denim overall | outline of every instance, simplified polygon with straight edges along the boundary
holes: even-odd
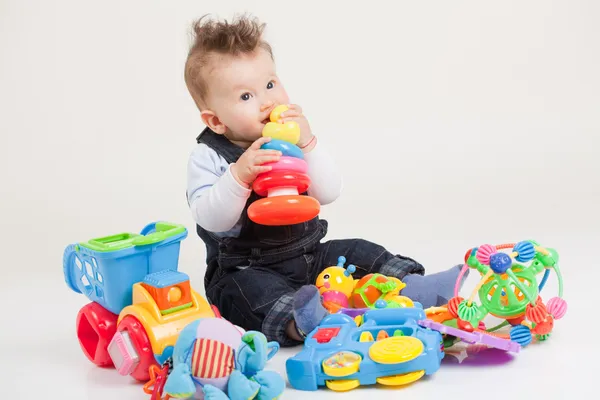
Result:
[[[321,243],[327,232],[328,222],[317,217],[304,223],[285,226],[265,226],[254,223],[247,217],[247,207],[260,197],[253,191],[241,216],[242,227],[238,237],[221,238],[197,225],[197,233],[206,245],[207,259],[207,269],[204,282],[208,300],[218,308],[225,319],[247,330],[263,331],[269,341],[277,341],[282,346],[290,346],[299,344],[285,334],[286,325],[293,319],[293,294],[303,285],[314,284],[319,273],[328,266],[336,265],[339,256],[345,256],[349,263],[356,265],[357,269],[353,276],[359,278],[369,273],[378,272],[401,279],[408,273],[424,274],[424,267],[410,258],[392,254],[379,245],[360,239],[333,240]],[[207,128],[197,138],[197,143],[203,143],[218,153],[229,163],[235,163],[245,150],[231,142],[225,137]]]

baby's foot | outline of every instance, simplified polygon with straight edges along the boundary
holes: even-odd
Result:
[[[325,316],[328,314],[327,310],[323,307],[320,294],[316,286],[310,285],[302,286],[294,295],[293,313],[297,329],[303,338],[305,337],[317,327]]]
[[[457,265],[445,271],[425,276],[414,274],[408,275],[404,277],[403,281],[407,286],[402,290],[401,294],[408,297],[412,300],[420,303],[426,308],[444,305],[453,297],[455,284],[463,265]],[[462,286],[469,273],[468,268],[466,272],[462,277],[459,286],[459,291]]]

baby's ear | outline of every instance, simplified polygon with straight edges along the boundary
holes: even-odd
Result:
[[[224,134],[227,128],[222,122],[215,114],[212,110],[203,110],[201,113],[201,117],[204,124],[210,128],[213,131],[218,134]]]

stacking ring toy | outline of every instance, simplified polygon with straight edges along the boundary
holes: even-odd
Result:
[[[274,150],[282,152],[282,156],[288,157],[292,157],[303,160],[304,158],[304,154],[299,147],[295,146],[288,142],[278,139],[271,138],[269,142],[262,145],[261,148],[267,150]]]
[[[293,121],[282,124],[278,122],[281,113],[287,109],[286,105],[277,106],[271,113],[270,120],[263,129],[262,136],[271,138],[269,143],[264,144],[261,148],[281,151],[282,155],[277,162],[263,164],[272,168],[269,172],[259,174],[253,185],[253,191],[263,198],[252,203],[248,209],[248,217],[257,224],[275,226],[298,224],[305,222],[316,217],[320,211],[320,203],[312,197],[303,195],[308,189],[311,183],[310,178],[307,174],[308,167],[301,149],[296,145],[300,137],[299,125]]]
[[[283,124],[276,122],[268,122],[263,129],[263,136],[281,140],[288,142],[294,145],[298,143],[300,136],[300,129],[298,124],[294,121],[290,121]]]
[[[563,290],[563,280],[558,264],[558,254],[554,249],[544,248],[534,241],[524,241],[517,243],[505,244],[496,246],[487,244],[471,249],[465,256],[465,264],[456,282],[454,297],[448,302],[448,312],[454,317],[472,327],[478,326],[488,314],[506,320],[501,324],[486,331],[493,332],[503,326],[512,325],[508,338],[524,347],[532,341],[532,334],[538,341],[544,341],[549,337],[554,325],[554,321],[563,317],[567,309],[567,302],[562,298]],[[482,278],[467,300],[458,295],[459,284],[468,267],[477,269]],[[559,287],[557,296],[544,303],[539,294],[548,279],[551,269],[557,274]],[[543,271],[544,275],[539,285],[535,277]],[[479,297],[480,304],[475,304],[475,297]],[[481,330],[470,328],[475,331]]]
[[[306,173],[308,169],[308,165],[303,159],[293,158],[294,157],[281,156],[278,162],[264,163],[265,166],[271,166],[271,171],[268,173],[272,173],[276,171],[286,171],[293,172]]]
[[[278,194],[285,195],[297,195],[306,191],[310,183],[310,178],[304,173],[289,171],[276,171],[265,174],[258,177],[253,184],[253,190],[259,195],[265,197],[273,196]]]

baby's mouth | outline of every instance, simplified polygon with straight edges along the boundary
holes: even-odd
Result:
[[[270,122],[270,118],[268,117],[266,118],[265,118],[262,122],[263,125],[268,124],[266,123]]]

